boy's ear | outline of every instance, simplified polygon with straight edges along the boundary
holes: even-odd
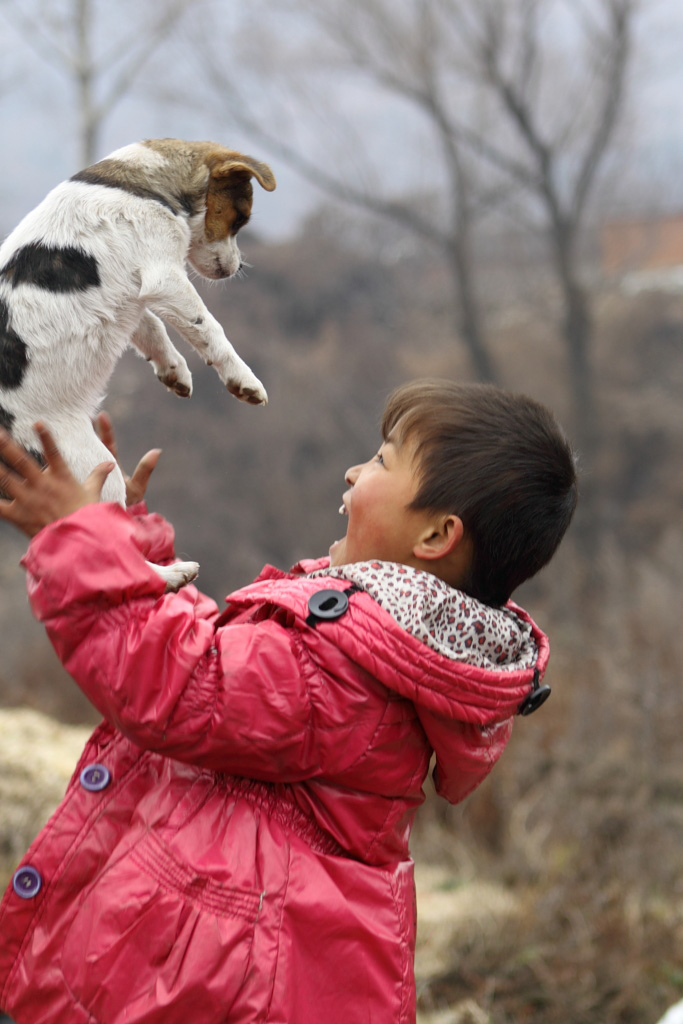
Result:
[[[457,515],[448,515],[439,520],[432,523],[430,528],[423,533],[413,550],[413,554],[418,558],[428,560],[440,559],[450,554],[456,549],[463,539],[464,531],[462,520]]]

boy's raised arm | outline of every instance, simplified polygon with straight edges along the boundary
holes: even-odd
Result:
[[[189,585],[176,594],[164,594],[164,581],[146,564],[138,522],[115,504],[92,504],[40,531],[33,540],[23,561],[28,573],[28,591],[34,614],[44,625],[62,663],[92,703],[108,721],[139,746],[216,771],[275,781],[296,781],[329,770],[343,770],[351,754],[348,743],[343,742],[340,709],[350,701],[357,703],[348,728],[373,734],[385,704],[322,680],[299,632],[274,619],[232,622],[215,627],[219,611],[215,603]]]

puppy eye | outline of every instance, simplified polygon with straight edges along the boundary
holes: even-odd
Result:
[[[235,234],[247,223],[248,218],[242,214],[238,214],[235,219],[232,226],[232,233]]]

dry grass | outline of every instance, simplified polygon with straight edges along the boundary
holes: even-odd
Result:
[[[683,666],[676,580],[683,562],[683,536],[675,544],[670,536],[662,560],[629,558],[627,591],[617,571],[612,584],[615,597],[601,618],[600,628],[583,635],[558,622],[556,654],[550,675],[554,696],[537,716],[519,722],[503,763],[463,808],[445,809],[431,796],[415,834],[416,857],[450,865],[454,885],[477,879],[502,888],[515,902],[515,915],[503,918],[492,940],[451,943],[451,963],[423,978],[420,1000],[424,1011],[442,1010],[470,997],[490,1015],[491,1024],[654,1024],[668,1006],[683,997],[683,878],[680,865],[683,846],[683,760],[680,682]]]
[[[463,807],[450,808],[429,793],[414,834],[420,917],[417,965],[421,1024],[652,1024],[683,995],[683,700],[683,630],[680,625],[680,588],[683,577],[683,403],[683,298],[659,296],[630,301],[611,293],[598,303],[599,336],[593,355],[602,426],[601,451],[595,453],[602,485],[606,528],[597,569],[602,589],[589,617],[579,595],[580,567],[571,538],[540,580],[519,596],[551,636],[550,700],[538,714],[518,722],[509,751],[492,776]],[[419,374],[467,375],[467,366],[429,289],[428,266],[408,269],[417,276],[424,302],[401,303],[401,281],[374,280],[361,305],[326,246],[327,264],[303,251],[281,253],[284,267],[300,268],[306,289],[261,253],[261,274],[244,283],[239,303],[219,315],[244,340],[243,354],[274,388],[268,417],[246,418],[198,371],[192,407],[168,406],[136,362],[122,365],[108,404],[122,425],[120,439],[132,465],[143,446],[161,439],[170,456],[157,473],[155,502],[177,525],[181,548],[205,563],[202,585],[219,598],[268,560],[283,566],[324,547],[335,529],[342,470],[375,444],[379,396],[400,379]],[[90,712],[56,663],[37,627],[27,635],[23,586],[7,575],[19,558],[15,547],[4,557],[0,593],[6,704],[26,703],[69,721],[88,721]],[[493,343],[507,383],[542,398],[570,423],[565,357],[548,319],[506,307]],[[47,764],[44,784],[31,776],[24,752],[13,759],[14,796],[6,769],[13,729],[0,736],[0,812],[14,824],[0,836],[5,865],[21,851],[63,790],[83,739],[80,733],[62,771]],[[37,811],[27,816],[19,797],[27,791],[39,796]],[[362,319],[380,295],[383,305],[370,324]],[[308,509],[302,493],[320,495],[320,506]],[[279,280],[292,328],[277,298]],[[177,480],[192,480],[192,502]],[[339,283],[330,308],[329,281]]]
[[[0,709],[0,884],[6,885],[16,864],[22,857],[35,836],[45,823],[61,799],[91,730],[80,727],[67,727],[37,712],[27,709]]]

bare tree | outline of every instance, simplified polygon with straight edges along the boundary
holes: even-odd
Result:
[[[365,184],[341,166],[326,171],[283,133],[263,126],[274,122],[255,116],[248,97],[206,42],[201,48],[203,64],[216,91],[232,97],[230,116],[308,179],[334,196],[392,219],[442,251],[452,277],[458,329],[478,378],[496,378],[482,316],[473,246],[479,215],[511,194],[526,194],[526,206],[549,242],[549,262],[562,299],[560,331],[565,342],[578,440],[586,461],[595,446],[598,428],[591,360],[593,333],[590,291],[581,276],[579,244],[590,200],[615,132],[624,101],[638,0],[288,0],[276,6],[279,17],[285,11],[316,32],[300,64],[300,74],[320,78],[324,68],[337,77],[354,73],[419,113],[435,140],[436,179],[444,183],[436,209],[430,211],[422,198],[396,199]],[[296,95],[289,90],[300,109],[311,106],[312,91]],[[274,77],[266,61],[262,61],[264,78]],[[266,2],[265,13],[272,16],[274,8]],[[289,65],[289,82],[298,72]]]
[[[79,124],[79,134],[82,166],[90,165],[98,154],[100,135],[107,117],[133,86],[140,73],[154,53],[171,34],[186,10],[202,0],[157,0],[152,4],[126,5],[126,10],[94,0],[5,0],[0,5],[0,12],[37,54],[67,77],[74,85]]]
[[[601,490],[596,474],[596,455],[601,435],[593,365],[594,331],[591,288],[582,274],[579,244],[591,195],[617,126],[624,101],[638,0],[482,0],[441,0],[464,49],[463,70],[485,89],[501,116],[502,133],[493,137],[463,124],[458,131],[479,155],[524,189],[535,206],[549,245],[549,261],[561,299],[560,334],[564,341],[574,416],[573,429],[582,461],[583,475],[580,541],[584,566],[582,589],[588,611],[600,600],[601,580],[599,549],[603,532]],[[561,59],[563,49],[575,54],[576,64],[572,74]],[[560,11],[565,22],[549,20]],[[570,39],[559,38],[560,25]]]
[[[569,0],[564,4],[548,0],[443,0],[441,4],[460,40],[463,56],[460,68],[485,89],[501,115],[507,131],[494,138],[460,123],[456,130],[481,157],[515,181],[534,201],[549,241],[554,274],[562,299],[561,330],[566,346],[577,433],[584,456],[589,458],[598,437],[597,415],[591,361],[593,330],[590,291],[581,276],[579,245],[590,197],[619,121],[625,95],[637,0]],[[562,75],[564,49],[576,57],[575,73]],[[549,18],[564,6],[564,23]],[[569,35],[569,42],[557,37],[561,31]]]
[[[478,378],[496,378],[482,319],[473,243],[478,214],[513,193],[548,244],[547,265],[560,297],[559,332],[566,348],[568,386],[573,408],[573,430],[583,461],[582,535],[587,565],[595,565],[600,532],[599,488],[592,469],[600,435],[593,365],[594,333],[591,286],[584,277],[579,246],[590,203],[624,107],[636,20],[641,0],[291,0],[283,4],[318,32],[302,63],[307,74],[354,72],[419,112],[432,130],[444,195],[434,214],[419,197],[404,201],[368,189],[339,169],[325,172],[281,133],[264,129],[243,95],[231,107],[232,115],[301,173],[337,197],[391,218],[442,250],[452,275],[459,330]],[[238,96],[235,84],[215,61],[205,61],[217,89]]]
[[[316,48],[307,55],[306,70],[318,74],[322,66],[339,76],[359,75],[372,85],[400,99],[420,115],[432,133],[441,173],[446,183],[439,201],[431,208],[424,195],[414,198],[397,198],[365,181],[362,174],[349,175],[348,166],[327,170],[284,136],[263,126],[266,122],[254,114],[249,98],[233,71],[228,68],[215,39],[204,38],[199,45],[203,67],[216,94],[230,98],[230,117],[315,185],[332,196],[398,223],[443,253],[453,281],[456,328],[468,351],[475,375],[481,380],[494,380],[497,375],[487,341],[474,275],[473,234],[478,213],[488,207],[494,196],[483,191],[472,160],[456,128],[448,73],[439,44],[439,24],[433,0],[296,0],[278,6],[290,10],[295,18],[305,17],[319,30]],[[299,93],[299,102],[311,112],[313,91]]]

